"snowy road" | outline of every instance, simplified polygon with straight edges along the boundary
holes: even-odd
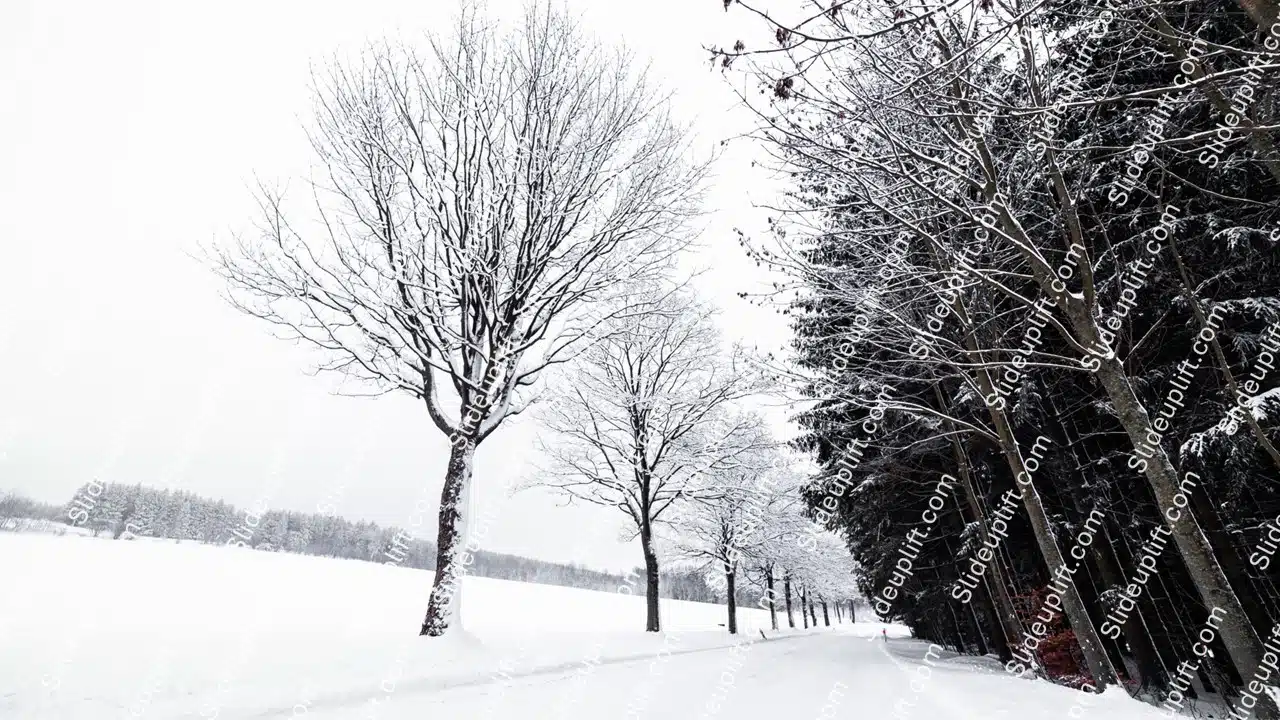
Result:
[[[651,657],[595,662],[588,656],[566,668],[523,673],[514,658],[506,677],[493,677],[449,689],[397,687],[392,693],[346,699],[337,706],[318,698],[305,715],[323,720],[448,718],[557,720],[567,718],[657,718],[852,717],[857,704],[846,694],[855,681],[855,668],[874,658],[882,667],[893,668],[881,649],[861,637],[836,633],[794,636],[761,641],[759,637],[735,647],[706,650],[682,648],[680,634],[667,635],[666,652]],[[282,708],[263,717],[287,717],[288,711]],[[907,677],[900,672],[888,672],[889,680],[899,674],[905,689]]]
[[[1043,683],[1010,678],[987,661],[954,657],[946,651],[924,663],[927,644],[907,639],[882,640],[834,628],[829,631],[748,644],[728,649],[680,651],[678,636],[672,636],[671,653],[650,658],[592,663],[588,659],[570,669],[499,678],[448,689],[404,689],[335,705],[316,702],[305,715],[322,720],[456,718],[471,720],[659,719],[675,720],[787,718],[791,720],[953,718],[957,720],[998,720],[1002,718],[1070,718],[1068,711],[1084,695]],[[1108,695],[1089,707],[1078,706],[1076,716],[1099,719],[1155,717],[1154,709]],[[280,709],[263,717],[289,717],[288,710]]]

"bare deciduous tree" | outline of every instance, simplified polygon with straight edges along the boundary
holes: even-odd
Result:
[[[674,517],[672,524],[677,532],[676,545],[684,556],[703,563],[705,568],[723,573],[727,603],[727,627],[730,634],[737,634],[737,579],[740,571],[769,561],[767,550],[777,541],[796,528],[786,513],[798,498],[798,483],[792,482],[779,449],[769,438],[762,419],[748,417],[739,436],[734,442],[754,449],[742,454],[737,462],[710,472],[709,483],[717,492],[709,501],[687,503]],[[772,586],[760,606],[773,608]],[[773,618],[773,628],[777,629],[776,614]]]
[[[296,211],[281,193],[262,189],[259,232],[211,253],[236,307],[327,353],[322,369],[341,372],[386,392],[404,392],[422,401],[435,426],[450,438],[451,449],[439,507],[437,572],[421,634],[441,635],[456,615],[474,452],[504,419],[523,410],[521,389],[534,383],[540,372],[592,338],[608,307],[626,307],[617,299],[664,270],[687,239],[706,165],[689,161],[689,135],[672,121],[666,103],[627,53],[592,42],[567,18],[545,9],[528,9],[519,28],[506,34],[468,10],[449,39],[432,38],[423,51],[381,44],[354,62],[337,62],[319,79],[311,141],[319,166],[309,210]]]
[[[779,468],[779,476],[762,502],[767,520],[762,532],[750,545],[749,557],[744,560],[745,577],[763,590],[762,599],[756,604],[769,609],[772,629],[779,629],[777,617],[779,592],[778,583],[794,564],[793,560],[805,551],[798,543],[810,522],[803,514],[804,503],[800,492],[806,477],[796,470]],[[787,605],[790,625],[794,628],[794,619],[790,617],[790,601],[788,592]]]
[[[709,310],[686,293],[671,293],[655,301],[653,311],[612,322],[611,333],[581,356],[572,383],[542,417],[554,436],[542,445],[551,462],[530,484],[552,488],[572,498],[619,509],[630,519],[641,542],[646,567],[647,631],[660,630],[658,558],[654,548],[654,528],[675,504],[685,499],[717,497],[718,490],[698,476],[733,464],[754,446],[739,441],[752,420],[725,412],[731,404],[760,390],[760,376],[748,364],[741,348],[723,349]]]

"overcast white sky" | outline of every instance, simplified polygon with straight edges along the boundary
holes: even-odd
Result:
[[[309,511],[343,485],[339,514],[402,526],[424,486],[437,501],[447,445],[416,402],[398,396],[359,400],[332,395],[333,379],[304,374],[313,357],[224,305],[217,280],[189,256],[198,245],[244,225],[251,214],[249,183],[304,174],[310,157],[300,129],[309,109],[309,63],[382,36],[413,38],[429,28],[443,28],[456,8],[452,0],[228,0],[212,3],[5,0],[0,5],[0,426],[0,490],[14,489],[42,500],[61,503],[90,478],[186,489],[246,506],[269,493],[269,506]],[[590,29],[611,42],[623,36],[676,92],[677,109],[711,142],[731,133],[733,95],[700,46],[745,37],[742,13],[724,13],[721,0],[571,1]],[[478,452],[477,503],[503,502],[500,519],[488,548],[612,569],[639,565],[639,550],[616,541],[621,516],[599,509],[561,509],[552,497],[528,492],[506,502],[498,490],[505,478],[522,471],[531,455],[533,427],[522,422],[496,433]],[[787,332],[780,317],[733,297],[757,276],[729,229],[760,222],[749,197],[749,147],[731,150],[720,170],[703,262],[713,268],[702,285],[724,309],[725,331],[768,349],[783,344]],[[514,13],[518,3],[494,1],[494,13]]]

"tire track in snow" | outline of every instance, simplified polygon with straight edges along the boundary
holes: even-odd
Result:
[[[502,683],[526,678],[564,674],[566,679],[571,679],[570,673],[582,665],[581,659],[538,668],[498,678],[487,675],[479,677],[436,678],[426,677],[411,681],[397,683],[396,694],[430,693]],[[338,692],[316,698],[308,707],[308,713],[335,710],[361,705],[384,694],[375,685],[373,691],[359,690]],[[600,667],[646,661],[658,657],[660,653],[650,652],[600,660],[595,666]],[[271,708],[242,716],[246,718],[290,717],[294,707],[290,705]],[[754,645],[817,637],[824,637],[828,633],[807,633],[772,637],[765,640],[753,640]],[[731,644],[667,652],[665,656],[670,657],[727,650],[735,646]]]

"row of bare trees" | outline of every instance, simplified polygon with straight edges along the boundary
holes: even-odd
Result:
[[[737,577],[745,570],[765,591],[759,605],[774,610],[776,572],[805,572],[811,586],[823,585],[825,597],[842,600],[851,596],[851,568],[838,562],[848,556],[838,542],[814,562],[804,562],[799,541],[804,531],[797,460],[776,441],[762,416],[745,408],[744,402],[766,390],[767,379],[739,346],[725,347],[713,322],[714,312],[685,290],[672,290],[652,299],[645,314],[610,321],[610,332],[572,364],[571,380],[540,415],[549,433],[541,445],[549,461],[531,484],[555,490],[568,498],[620,510],[641,546],[646,573],[647,631],[659,631],[659,526],[669,527],[675,557],[701,563],[722,576],[727,599],[729,632],[736,633]]]
[[[777,492],[762,498],[770,516],[750,532],[731,527],[719,541],[701,533],[714,516],[728,523],[754,493],[746,488],[781,463],[764,422],[741,404],[766,386],[742,349],[723,347],[708,308],[672,278],[676,258],[689,244],[709,163],[697,160],[686,129],[674,121],[665,98],[627,52],[604,47],[548,6],[530,7],[512,30],[466,8],[449,37],[431,37],[423,49],[392,45],[373,46],[354,60],[336,60],[316,80],[315,116],[308,129],[316,163],[307,191],[290,195],[263,186],[256,230],[211,250],[212,265],[226,280],[234,306],[322,353],[321,369],[338,372],[375,391],[403,393],[416,399],[451,445],[439,506],[436,575],[420,634],[438,636],[456,623],[477,448],[505,422],[541,398],[551,438],[543,447],[550,461],[535,481],[580,500],[616,508],[626,515],[641,543],[647,576],[647,630],[659,630],[657,527],[681,515],[694,539],[685,547],[719,561],[732,603],[740,558],[750,557],[771,589],[778,557],[762,548],[782,541]],[[548,371],[568,363],[570,377],[553,402],[545,398]],[[848,594],[828,581],[823,597]],[[808,570],[810,592],[818,592],[818,573]]]
[[[659,631],[657,525],[668,520],[682,501],[717,502],[722,495],[720,484],[708,481],[708,477],[739,465],[745,456],[769,443],[759,432],[759,418],[729,412],[736,403],[759,391],[759,373],[749,366],[740,347],[724,354],[709,311],[686,292],[671,291],[655,298],[645,313],[611,322],[611,332],[584,353],[571,376],[573,381],[542,414],[543,423],[553,432],[542,448],[552,461],[540,471],[536,482],[573,498],[622,511],[641,543],[646,574],[647,631]]]

